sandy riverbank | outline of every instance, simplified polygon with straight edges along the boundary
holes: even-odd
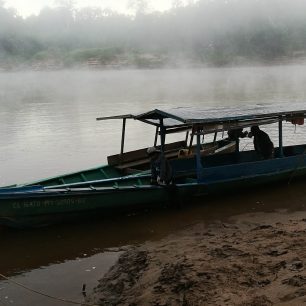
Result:
[[[148,242],[142,245],[130,248],[122,254],[117,264],[99,281],[99,285],[87,301],[100,305],[301,305],[306,303],[306,212],[288,213],[284,211],[275,213],[257,213],[237,216],[226,223],[216,222],[207,226],[200,223],[184,229],[157,242]]]

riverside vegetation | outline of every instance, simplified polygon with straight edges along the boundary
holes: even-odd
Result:
[[[108,68],[136,67],[145,68],[187,66],[219,66],[260,62],[269,63],[277,61],[303,59],[306,54],[306,2],[297,0],[248,0],[191,1],[184,5],[181,1],[174,1],[171,9],[162,13],[150,10],[150,1],[140,0],[130,1],[130,15],[117,13],[111,10],[91,7],[78,9],[69,1],[61,1],[56,8],[45,7],[39,14],[23,18],[13,9],[5,8],[5,2],[0,2],[0,70],[6,70],[27,68],[50,69],[77,67],[95,67]]]

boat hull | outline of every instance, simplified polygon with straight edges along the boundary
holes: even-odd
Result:
[[[205,200],[205,196],[230,192],[235,193],[260,185],[265,185],[277,182],[288,182],[292,177],[292,171],[286,171],[267,175],[263,175],[224,181],[218,181],[207,183],[200,183],[192,182],[166,187],[152,186],[144,186],[140,188],[120,188],[113,190],[92,192],[67,192],[63,194],[47,195],[35,195],[24,197],[18,197],[7,199],[1,199],[1,209],[0,224],[16,228],[35,227],[45,226],[60,222],[76,220],[86,217],[100,217],[112,215],[119,213],[148,208],[155,208],[167,205],[174,206],[189,202],[191,198],[197,198],[202,197],[204,204],[208,204]],[[294,175],[295,179],[306,176],[306,169],[300,170]]]
[[[134,209],[145,208],[149,205],[156,206],[171,202],[171,196],[173,199],[173,191],[159,186],[143,186],[139,188],[135,187],[117,188],[113,190],[109,188],[102,188],[103,190],[74,191],[58,192],[51,191],[28,194],[20,194],[8,197],[2,196],[0,198],[1,205],[0,224],[16,227],[34,227],[52,224],[61,220],[67,220],[79,216],[100,214],[100,216],[112,214],[119,212],[129,211]]]
[[[94,215],[100,216],[113,214],[119,211],[129,211],[140,208],[155,207],[167,204],[177,205],[183,203],[189,203],[190,198],[205,196],[211,194],[221,194],[225,192],[238,192],[254,186],[284,181],[288,183],[298,178],[306,176],[306,157],[304,153],[286,157],[277,158],[269,160],[261,160],[253,161],[255,152],[244,152],[239,158],[237,163],[232,162],[238,157],[234,154],[226,156],[218,157],[219,161],[214,157],[206,157],[203,161],[204,167],[199,178],[195,177],[195,161],[189,160],[179,160],[172,164],[177,173],[186,173],[185,177],[177,180],[175,185],[167,186],[151,186],[147,175],[112,179],[99,181],[95,186],[80,183],[72,184],[70,189],[63,186],[48,187],[40,186],[30,186],[0,189],[0,224],[17,227],[32,227],[41,226],[64,220],[72,219],[77,216]],[[300,151],[304,152],[304,148],[300,147]],[[194,175],[186,175],[192,171]],[[204,197],[203,204],[207,203]]]

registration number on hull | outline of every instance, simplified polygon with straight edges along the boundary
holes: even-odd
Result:
[[[86,200],[83,198],[72,198],[68,199],[45,200],[41,200],[21,201],[16,202],[18,201],[12,203],[12,207],[13,209],[32,208],[45,208],[63,206],[68,206],[81,205],[86,203]]]

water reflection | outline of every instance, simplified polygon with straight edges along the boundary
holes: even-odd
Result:
[[[236,193],[230,193],[217,197],[204,198],[185,204],[182,208],[175,207],[142,211],[128,215],[113,217],[107,220],[100,217],[79,223],[57,225],[52,227],[22,231],[4,228],[0,228],[1,244],[1,252],[0,271],[10,275],[20,271],[30,270],[35,268],[82,257],[96,254],[112,248],[141,243],[150,240],[160,239],[173,232],[191,224],[199,222],[209,223],[219,219],[225,221],[232,216],[257,211],[271,212],[280,209],[286,209],[294,211],[304,210],[306,199],[306,193],[303,182],[293,180],[291,184],[285,183],[273,185],[268,189],[240,190]]]

